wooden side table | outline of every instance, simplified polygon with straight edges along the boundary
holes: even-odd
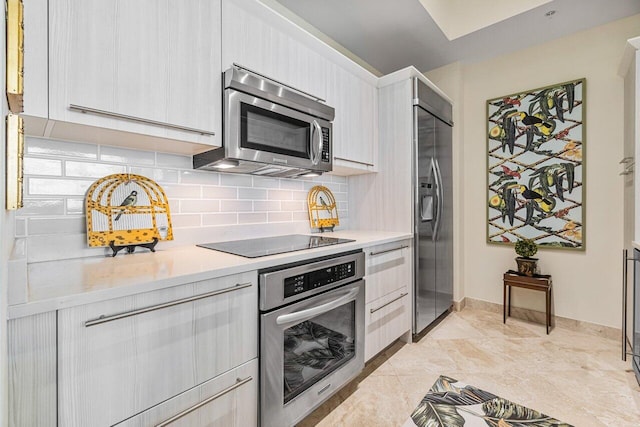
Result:
[[[551,304],[552,280],[550,275],[534,275],[532,277],[521,275],[511,269],[502,276],[504,281],[503,298],[503,323],[506,323],[506,319],[511,313],[511,288],[516,287],[546,292],[546,333],[549,334],[551,319]]]

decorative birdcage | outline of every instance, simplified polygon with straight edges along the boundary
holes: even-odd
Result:
[[[318,185],[310,189],[307,200],[310,223],[311,228],[317,228],[323,231],[326,229],[333,231],[334,227],[339,225],[339,220],[335,198],[330,190],[326,187]]]
[[[163,189],[154,181],[143,176],[132,174],[113,174],[99,179],[89,188],[86,198],[86,214],[88,243],[90,247],[111,247],[114,256],[125,247],[129,253],[133,252],[136,246],[146,247],[153,252],[156,244],[161,240],[173,240],[170,212],[168,201]]]

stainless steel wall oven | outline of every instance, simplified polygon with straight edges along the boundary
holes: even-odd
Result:
[[[364,366],[364,259],[364,252],[352,251],[329,257],[320,258],[259,271],[260,327],[260,417],[262,427],[281,427],[294,425],[361,372]]]

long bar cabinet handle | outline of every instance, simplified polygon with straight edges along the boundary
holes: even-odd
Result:
[[[397,297],[390,301],[386,303],[381,306],[374,309],[370,309],[370,314],[372,314],[378,311],[396,301],[408,295],[408,293],[402,293]]]
[[[211,402],[232,391],[249,382],[254,379],[250,376],[243,379],[237,378],[236,383],[229,387],[202,401],[191,407],[156,425],[156,427],[164,427],[172,423],[194,411]]]
[[[628,250],[624,248],[623,253],[623,269],[622,292],[622,360],[625,361],[627,360],[627,355],[635,355],[632,353],[627,353],[627,299],[628,282],[627,278],[628,272],[628,261],[635,261],[635,257],[628,257]]]
[[[143,308],[123,313],[107,316],[101,316],[98,318],[91,320],[85,322],[85,327],[89,327],[141,314],[166,308],[214,296],[247,288],[252,286],[252,282],[247,282],[249,283],[237,284],[235,286],[218,290],[185,298]]]
[[[353,163],[360,164],[367,166],[371,166],[371,167],[375,166],[375,165],[371,163],[353,160],[334,156],[333,159],[336,160],[341,160]]]
[[[70,110],[113,118],[135,122],[155,126],[195,133],[206,136],[214,136],[215,132],[211,131],[187,127],[153,120],[127,115],[93,108],[70,104],[69,107]]]
[[[402,246],[390,249],[374,252],[370,252],[369,254],[370,256],[374,256],[391,252],[404,249],[410,247],[407,245],[402,245]]]

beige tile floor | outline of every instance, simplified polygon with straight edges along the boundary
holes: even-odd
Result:
[[[618,341],[556,327],[547,336],[543,325],[509,318],[506,325],[502,323],[502,315],[477,309],[467,308],[460,312],[452,313],[418,342],[410,344],[396,343],[371,361],[360,376],[302,421],[297,427],[347,427],[401,426],[440,374],[446,375],[542,412],[575,426],[640,426],[640,389],[628,363],[622,362]]]

